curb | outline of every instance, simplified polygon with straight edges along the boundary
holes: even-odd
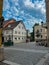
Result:
[[[5,60],[2,62],[10,65],[21,65],[10,61]]]
[[[47,58],[48,58],[49,54],[48,52],[36,65],[44,65]]]

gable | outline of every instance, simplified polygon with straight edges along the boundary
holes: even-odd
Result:
[[[26,31],[25,25],[21,22],[13,29],[21,30],[25,30]]]

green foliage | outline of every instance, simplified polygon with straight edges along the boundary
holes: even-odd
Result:
[[[39,24],[40,23],[35,23],[34,27],[35,26],[38,26]]]
[[[31,33],[31,41],[35,41],[34,34],[34,27],[39,25],[39,23],[35,23],[33,27],[32,26],[33,30]]]
[[[36,40],[34,38],[34,26],[33,28],[33,32],[29,33],[31,34],[31,41],[32,41]]]

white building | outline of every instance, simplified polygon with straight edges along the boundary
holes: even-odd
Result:
[[[4,27],[3,34],[4,38],[4,42],[8,42],[6,41],[9,40],[9,36],[11,40],[15,43],[27,42],[26,41],[26,29],[24,23],[20,20],[21,21],[17,21],[13,20],[15,22],[10,24],[5,28]],[[12,21],[12,19],[10,20]]]

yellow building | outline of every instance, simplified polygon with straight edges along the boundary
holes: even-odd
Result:
[[[45,0],[46,2],[46,16],[47,28],[47,43],[49,47],[49,0]]]
[[[47,33],[46,24],[42,24],[40,25],[35,25],[34,28],[34,35],[35,41],[41,42],[42,41],[46,41],[47,39]]]

